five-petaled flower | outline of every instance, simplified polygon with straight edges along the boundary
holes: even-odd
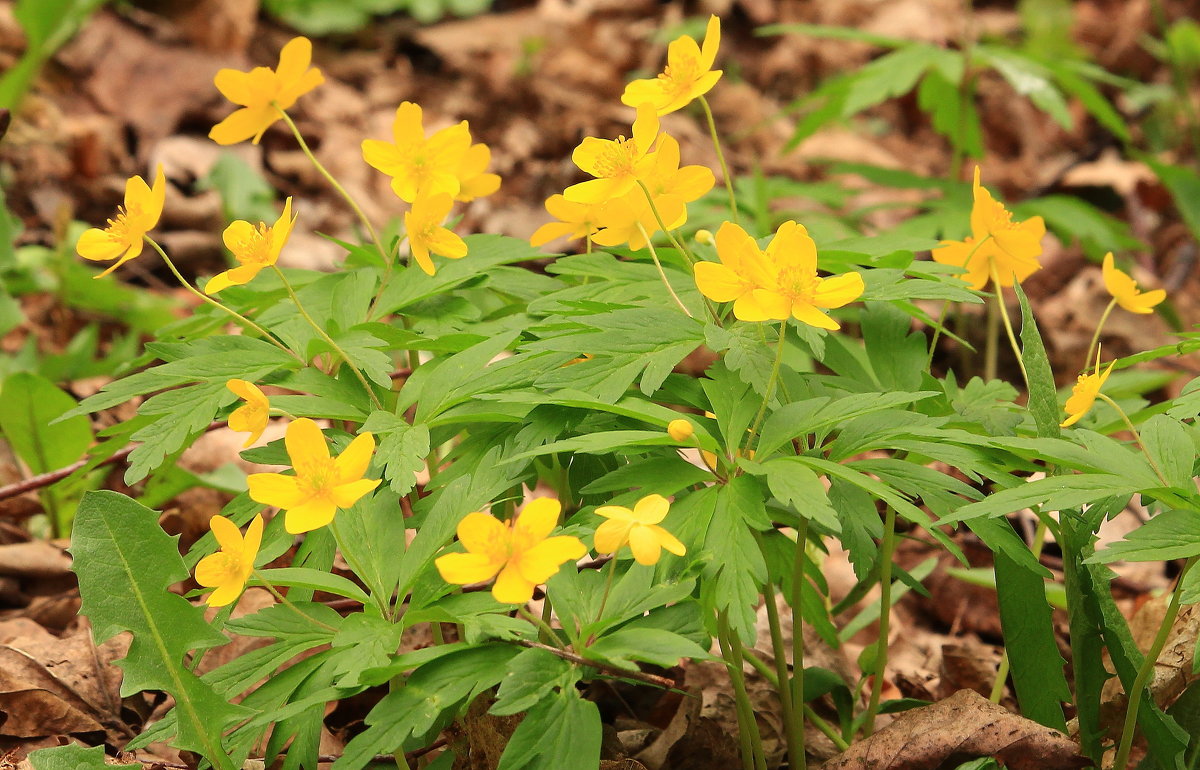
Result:
[[[467,255],[468,248],[464,240],[443,224],[453,204],[453,200],[447,192],[431,196],[418,198],[411,208],[404,216],[405,227],[412,255],[423,271],[429,275],[435,275],[435,268],[429,253],[452,259],[458,259]]]
[[[650,152],[659,134],[659,121],[654,107],[647,102],[637,106],[637,116],[632,127],[632,139],[621,137],[616,140],[607,140],[586,136],[573,152],[572,159],[576,166],[596,178],[570,186],[563,192],[566,199],[581,203],[602,203],[623,195],[633,189],[639,180],[645,178],[653,165],[653,156]]]
[[[291,534],[307,532],[329,524],[338,509],[348,508],[379,485],[380,480],[364,479],[376,443],[370,432],[359,434],[337,458],[331,458],[322,430],[309,418],[300,418],[289,424],[285,436],[285,444],[295,475],[291,476],[275,473],[256,473],[248,476],[249,496],[256,502],[277,507],[285,512],[285,530]]]
[[[1042,252],[1041,241],[1045,234],[1045,226],[1042,217],[1036,216],[1019,223],[1013,223],[1011,213],[980,184],[980,170],[977,165],[974,172],[973,191],[974,201],[970,217],[972,234],[963,241],[944,240],[939,247],[932,250],[932,258],[940,263],[963,267],[967,272],[961,276],[975,290],[981,290],[994,276],[1000,287],[1010,287],[1015,282],[1022,282],[1042,266],[1037,258]]]
[[[822,311],[843,306],[857,299],[864,291],[864,279],[856,272],[825,278],[818,277],[816,247],[805,228],[792,220],[781,225],[765,251],[738,225],[726,221],[716,235],[717,253],[721,263],[701,262],[695,266],[695,279],[698,287],[705,296],[717,302],[734,301],[734,315],[745,321],[785,320],[789,317],[818,328],[837,331],[839,324]]]
[[[153,186],[148,186],[140,176],[134,176],[127,181],[123,206],[119,207],[116,217],[108,220],[105,228],[91,228],[85,231],[78,240],[76,248],[80,256],[93,261],[118,260],[95,278],[107,275],[124,263],[140,255],[143,249],[145,235],[156,226],[161,215],[164,204],[166,185],[161,164],[157,169]]]
[[[562,507],[556,499],[540,498],[527,503],[512,521],[503,522],[486,513],[478,512],[469,513],[458,523],[457,536],[467,553],[450,553],[437,558],[435,563],[443,579],[450,583],[463,585],[497,578],[491,592],[496,600],[504,603],[523,604],[531,599],[535,585],[543,583],[556,573],[563,563],[581,558],[588,550],[578,538],[571,536],[548,537],[557,524]]]
[[[196,581],[203,587],[216,589],[206,598],[207,605],[220,607],[230,604],[240,596],[253,571],[255,561],[261,542],[263,530],[263,521],[260,514],[256,514],[248,526],[245,538],[234,523],[224,516],[214,515],[210,520],[210,528],[220,547],[218,552],[206,556],[199,561],[195,570]]]
[[[243,220],[234,221],[223,231],[223,241],[240,265],[213,276],[204,287],[206,294],[213,294],[231,286],[246,284],[263,269],[274,265],[293,228],[296,218],[291,215],[291,198],[289,197],[280,216],[271,227],[262,221],[256,227]]]
[[[670,502],[661,495],[652,494],[640,499],[632,510],[621,506],[600,506],[595,512],[606,519],[596,530],[594,538],[596,551],[601,554],[612,554],[628,543],[636,561],[643,565],[657,564],[663,548],[676,555],[683,556],[687,548],[676,538],[659,525],[669,511]]]
[[[249,432],[250,434],[243,447],[249,447],[258,440],[268,424],[270,406],[268,397],[254,384],[242,379],[229,379],[226,384],[227,388],[246,402],[231,413],[228,418],[229,429],[239,432]]]
[[[1089,374],[1081,374],[1073,388],[1071,396],[1067,400],[1064,408],[1068,415],[1067,419],[1061,423],[1059,427],[1066,427],[1072,425],[1081,419],[1092,407],[1102,387],[1116,365],[1114,360],[1105,371],[1100,372],[1098,362],[1095,373]]]
[[[393,123],[393,142],[369,139],[362,141],[361,148],[364,159],[368,164],[392,178],[391,186],[396,195],[410,204],[422,197],[445,193],[453,198],[463,193],[464,173],[470,181],[464,200],[493,192],[492,183],[498,188],[499,176],[482,174],[491,153],[473,149],[484,145],[472,145],[467,120],[438,131],[426,139],[421,106],[405,101],[398,107]]]
[[[620,100],[626,105],[635,107],[646,102],[651,103],[660,116],[678,110],[709,91],[718,81],[722,75],[722,70],[712,70],[720,40],[720,20],[715,14],[709,19],[703,44],[699,47],[690,36],[682,36],[669,43],[666,67],[656,78],[636,80],[627,85]]]
[[[280,112],[293,106],[297,99],[323,83],[324,79],[319,69],[310,67],[312,55],[312,44],[306,37],[296,37],[287,43],[280,52],[279,64],[275,71],[268,67],[256,67],[248,72],[230,69],[221,69],[214,78],[215,87],[228,99],[241,107],[212,128],[209,137],[221,145],[232,145],[250,138],[256,145],[265,131],[281,117]]]
[[[1166,291],[1159,289],[1146,292],[1141,292],[1133,278],[1114,266],[1114,255],[1110,252],[1105,255],[1102,271],[1105,287],[1121,307],[1131,312],[1139,314],[1149,314],[1153,312],[1152,308],[1163,301],[1166,297]]]

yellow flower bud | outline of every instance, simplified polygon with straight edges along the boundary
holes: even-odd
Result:
[[[671,438],[676,441],[683,442],[689,440],[694,434],[694,429],[692,425],[688,420],[682,419],[677,419],[670,421],[667,427],[667,431]]]
[[[712,245],[716,242],[712,232],[706,229],[701,229],[696,232],[694,237],[696,242],[703,245]]]

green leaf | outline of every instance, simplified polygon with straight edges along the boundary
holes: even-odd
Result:
[[[1200,239],[1200,175],[1193,170],[1184,166],[1164,163],[1146,154],[1138,153],[1135,157],[1149,165],[1170,193],[1181,216],[1188,227],[1194,239]]]
[[[407,493],[416,485],[416,476],[425,466],[425,458],[430,454],[430,439],[428,427],[422,425],[411,425],[390,412],[374,411],[362,426],[362,430],[372,432],[380,438],[373,460],[373,466],[377,472],[381,469],[393,492],[402,495]]]
[[[498,691],[496,701],[488,712],[498,716],[506,716],[529,710],[542,700],[552,697],[556,688],[570,688],[579,677],[573,666],[561,658],[541,649],[526,649],[517,654],[509,663]]]
[[[322,591],[358,601],[363,604],[369,603],[369,597],[360,587],[345,577],[313,569],[296,567],[268,569],[258,571],[262,579],[274,586],[298,587]]]
[[[987,45],[980,45],[975,48],[976,55],[986,64],[992,65],[1009,83],[1018,94],[1028,97],[1033,103],[1044,111],[1065,129],[1069,131],[1073,128],[1073,121],[1063,95],[1049,78],[1049,74],[1041,63],[1008,48],[1003,48]]]
[[[543,699],[529,711],[509,740],[497,766],[497,770],[594,770],[599,766],[602,731],[599,711],[595,703],[582,699],[574,688],[562,688],[554,698]]]
[[[778,458],[768,462],[762,466],[766,470],[768,486],[772,494],[794,508],[799,515],[812,520],[834,533],[841,532],[841,527],[837,513],[831,505],[826,488],[814,471],[807,467],[789,462],[784,458]]]
[[[222,212],[226,221],[245,220],[254,223],[259,221],[272,223],[280,216],[275,207],[275,191],[259,172],[237,154],[229,150],[223,150],[207,175],[196,181],[197,188],[203,190],[214,189],[221,195]]]
[[[727,611],[731,627],[746,644],[753,644],[756,637],[756,608],[762,586],[767,578],[766,563],[750,529],[761,530],[770,528],[771,523],[766,514],[762,493],[757,483],[749,476],[738,476],[719,490],[704,547],[713,554],[713,561],[705,568],[709,579],[702,584],[702,591],[708,594],[708,604],[719,611]]]
[[[774,352],[765,341],[761,324],[739,324],[728,330],[714,324],[708,324],[705,328],[705,338],[707,346],[715,351],[724,353],[725,364],[761,396],[766,396],[774,359]]]
[[[1023,359],[1028,377],[1029,396],[1028,404],[1040,437],[1056,438],[1061,435],[1058,400],[1053,375],[1043,340],[1026,296],[1020,284],[1016,283],[1013,287],[1020,304],[1022,321],[1020,333]]]
[[[1148,451],[1170,484],[1190,494],[1195,488],[1193,478],[1193,469],[1196,457],[1196,447],[1188,433],[1187,429],[1176,420],[1163,415],[1154,415],[1141,427],[1141,435]]]
[[[193,437],[206,429],[222,405],[233,400],[234,396],[226,387],[224,382],[213,381],[167,391],[151,397],[139,407],[139,415],[159,415],[155,420],[132,434],[130,440],[141,443],[129,455],[129,465],[124,475],[125,484],[134,484],[160,466],[168,456],[180,449]]]
[[[86,747],[75,744],[40,749],[32,752],[27,757],[35,770],[105,770],[112,767],[105,762],[104,746]]]
[[[92,442],[91,422],[85,417],[80,416],[51,423],[76,407],[76,402],[72,397],[41,376],[30,373],[17,373],[6,379],[0,392],[0,431],[12,449],[34,474],[46,473],[68,465],[82,457]]]
[[[667,630],[648,628],[622,628],[598,639],[584,650],[583,654],[589,657],[594,655],[620,666],[636,670],[635,660],[666,668],[675,667],[683,657],[701,661],[710,657],[707,652],[693,641]]]
[[[841,111],[842,117],[848,117],[888,99],[908,93],[915,87],[922,74],[940,58],[955,55],[951,52],[925,43],[910,43],[905,46],[876,59],[858,71],[851,84]]]
[[[942,518],[936,523],[945,524],[1003,515],[1039,504],[1049,510],[1059,510],[1076,508],[1110,496],[1129,495],[1142,489],[1141,484],[1124,476],[1107,473],[1086,473],[1074,475],[1046,477],[993,493],[983,500],[963,506],[951,515]]]
[[[1200,554],[1200,512],[1183,509],[1175,509],[1159,513],[1144,524],[1127,535],[1125,539],[1112,544],[1100,552],[1086,560],[1086,563],[1098,563],[1105,564],[1120,560],[1129,561],[1159,561],[1186,558]]]
[[[130,631],[134,635],[127,656],[116,663],[125,671],[121,691],[123,696],[146,690],[164,690],[175,699],[178,722],[177,748],[198,752],[219,768],[229,768],[229,761],[221,746],[221,734],[227,726],[246,715],[246,710],[227,701],[185,667],[185,656],[191,651],[222,645],[229,641],[205,622],[203,611],[167,589],[189,576],[174,540],[157,525],[158,514],[113,491],[86,493],[76,515],[71,549],[82,598],[81,613],[90,618],[96,642],[106,641],[121,632]]]

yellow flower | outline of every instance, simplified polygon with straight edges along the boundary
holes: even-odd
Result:
[[[568,200],[581,203],[601,203],[623,195],[635,187],[637,180],[645,177],[652,166],[653,160],[649,153],[658,135],[659,121],[653,106],[646,102],[637,107],[637,116],[632,128],[633,139],[620,137],[616,140],[605,140],[588,136],[573,150],[572,161],[582,170],[596,178],[570,186],[563,192]]]
[[[331,458],[322,431],[310,418],[300,418],[289,424],[285,437],[285,445],[296,476],[290,476],[274,473],[257,473],[248,476],[249,494],[254,501],[285,510],[285,531],[295,534],[311,531],[330,523],[338,509],[347,508],[377,487],[380,480],[363,479],[375,447],[373,436],[370,432],[358,435],[337,458]]]
[[[260,514],[256,514],[249,525],[244,539],[238,527],[226,517],[215,515],[210,519],[210,527],[220,547],[219,551],[204,557],[197,564],[195,574],[197,582],[203,587],[216,589],[206,598],[207,605],[220,607],[230,604],[239,597],[252,573],[255,561],[261,542],[263,530],[263,521]]]
[[[455,201],[466,202],[495,193],[499,188],[501,180],[497,174],[485,172],[491,157],[490,149],[486,144],[479,143],[470,146],[464,155],[457,173],[460,185],[460,189],[455,197]]]
[[[689,420],[683,419],[676,419],[669,422],[667,426],[667,432],[672,439],[679,442],[683,442],[692,438],[694,434],[694,428]]]
[[[502,603],[523,604],[531,599],[535,585],[543,583],[556,573],[563,563],[581,558],[588,551],[583,543],[574,536],[548,537],[557,524],[561,508],[559,501],[549,498],[539,498],[527,503],[512,521],[502,522],[487,513],[471,512],[458,523],[457,536],[467,552],[445,554],[434,561],[444,581],[449,583],[463,585],[485,581],[498,575],[491,591],[495,599]]]
[[[615,553],[622,545],[629,544],[636,561],[644,566],[658,563],[663,548],[679,556],[686,554],[686,547],[658,524],[666,517],[670,503],[661,495],[653,494],[640,499],[632,510],[619,506],[600,506],[594,512],[607,519],[595,531],[595,550],[601,554]]]
[[[413,203],[419,198],[445,193],[452,197],[459,196],[463,186],[460,175],[465,167],[471,177],[475,198],[491,184],[491,180],[474,178],[496,176],[481,174],[491,154],[487,152],[480,166],[481,151],[472,151],[470,132],[466,121],[440,130],[426,139],[421,106],[405,101],[398,107],[393,124],[393,142],[365,139],[361,145],[364,160],[374,168],[392,177],[391,186],[396,195],[406,202]],[[499,178],[495,177],[495,187],[499,185]]]
[[[1100,373],[1097,365],[1097,373],[1080,375],[1064,407],[1069,417],[1060,424],[1060,428],[1072,425],[1082,418],[1092,407],[1103,385],[1112,371],[1115,364],[1114,360],[1104,372]]]
[[[699,47],[691,37],[681,36],[669,44],[666,67],[655,79],[636,80],[627,85],[620,101],[629,106],[636,106],[649,101],[661,116],[680,109],[696,98],[708,92],[720,79],[723,71],[711,69],[720,43],[720,23],[717,15],[712,15],[709,20],[703,44]]]
[[[312,55],[312,44],[306,37],[295,37],[281,49],[278,68],[257,67],[248,72],[229,69],[221,69],[213,79],[217,89],[233,103],[242,106],[211,129],[208,136],[219,144],[228,146],[251,138],[256,145],[265,131],[280,118],[279,110],[287,110],[302,96],[323,83],[324,79],[319,69],[310,67]]]
[[[695,266],[695,277],[698,288],[706,297],[719,302],[734,301],[734,315],[743,321],[785,320],[790,317],[817,328],[836,330],[841,326],[821,310],[841,307],[858,298],[864,290],[863,278],[855,272],[827,278],[818,277],[816,270],[817,258],[815,245],[804,227],[791,220],[782,224],[765,251],[738,225],[726,221],[715,236],[720,264],[702,261]]]
[[[119,208],[115,219],[109,219],[105,228],[90,228],[83,233],[77,243],[77,253],[87,259],[97,261],[118,260],[95,278],[104,277],[122,264],[140,255],[143,248],[145,235],[157,225],[163,209],[166,185],[161,164],[157,169],[153,187],[147,186],[141,176],[134,176],[127,181],[123,206]]]
[[[939,247],[932,250],[933,259],[940,263],[964,267],[967,273],[961,276],[975,290],[981,290],[991,279],[994,266],[1001,288],[1012,286],[1014,281],[1021,282],[1042,267],[1037,258],[1042,252],[1041,241],[1045,234],[1045,226],[1042,217],[1036,216],[1019,223],[1012,222],[1012,214],[980,184],[980,170],[977,165],[974,174],[973,191],[974,201],[970,218],[972,234],[963,241],[944,240]]]
[[[454,202],[449,194],[442,193],[434,196],[418,198],[404,217],[406,231],[412,255],[423,271],[429,275],[435,275],[435,269],[429,253],[452,259],[458,259],[467,255],[468,247],[461,237],[442,225]]]
[[[530,238],[530,244],[535,247],[539,247],[550,241],[560,237],[566,237],[571,240],[593,236],[599,228],[598,219],[601,205],[572,202],[559,193],[549,197],[544,204],[547,211],[560,221],[545,224],[538,228]]]
[[[1105,256],[1103,264],[1103,279],[1106,288],[1120,306],[1131,312],[1139,314],[1150,314],[1154,306],[1162,302],[1166,296],[1166,292],[1162,289],[1141,293],[1132,277],[1115,267],[1113,254],[1109,252]]]
[[[274,265],[293,228],[296,218],[291,215],[291,197],[286,199],[282,213],[272,227],[261,221],[256,227],[243,220],[234,221],[223,232],[223,241],[240,265],[213,276],[204,287],[205,293],[213,294],[233,285],[241,285],[249,282],[264,268]]]
[[[258,440],[268,424],[270,404],[266,395],[254,384],[242,379],[229,379],[227,383],[227,388],[245,401],[246,403],[233,411],[228,417],[228,426],[234,431],[251,433],[243,447],[249,447]]]

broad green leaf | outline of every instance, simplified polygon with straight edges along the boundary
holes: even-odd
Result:
[[[92,434],[90,422],[85,415],[54,422],[58,418],[76,407],[76,402],[72,397],[41,376],[30,373],[18,373],[7,378],[0,390],[0,431],[12,449],[34,474],[41,474],[69,465],[82,457],[92,442]]]
[[[738,476],[719,490],[713,515],[703,547],[713,554],[713,561],[706,567],[707,579],[702,585],[702,592],[708,593],[708,604],[719,611],[727,611],[731,627],[746,644],[753,644],[756,636],[756,608],[762,586],[767,577],[766,563],[751,531],[770,528],[759,485],[748,476]]]
[[[517,654],[509,663],[497,693],[496,701],[488,712],[498,716],[510,715],[529,710],[542,700],[552,697],[556,688],[570,688],[579,677],[572,665],[561,658],[541,649],[526,649]]]
[[[1019,283],[1015,283],[1014,290],[1020,303],[1022,322],[1020,333],[1023,358],[1028,379],[1029,396],[1028,404],[1040,437],[1055,438],[1062,434],[1059,427],[1060,413],[1053,375],[1040,331],[1034,318],[1027,298]]]
[[[1176,420],[1163,415],[1154,415],[1141,427],[1141,436],[1149,453],[1154,459],[1158,468],[1172,486],[1190,492],[1195,489],[1193,470],[1196,458],[1196,447],[1188,434],[1187,429]]]
[[[425,458],[430,454],[430,438],[428,428],[423,425],[410,425],[402,419],[389,412],[377,411],[372,413],[362,427],[363,431],[374,432],[380,439],[372,462],[377,472],[382,470],[383,477],[387,479],[393,492],[402,495],[407,493],[416,485],[416,474],[425,468]]]
[[[203,611],[167,589],[188,576],[175,541],[158,526],[156,513],[115,492],[105,491],[85,494],[76,515],[71,550],[82,596],[81,613],[90,618],[97,643],[130,630],[134,636],[126,657],[116,663],[125,671],[121,691],[123,696],[146,690],[165,690],[175,699],[178,730],[175,746],[198,752],[219,767],[230,767],[221,744],[221,733],[233,722],[246,716],[245,709],[231,704],[184,666],[187,653],[225,644],[228,640],[205,622]]]
[[[667,630],[648,628],[622,628],[599,638],[582,652],[586,656],[598,656],[620,666],[636,669],[635,660],[666,668],[677,665],[682,658],[703,660],[709,657],[708,653],[693,641]]]
[[[105,762],[104,746],[86,747],[76,744],[41,749],[31,752],[27,758],[35,770],[105,770],[112,767]]]
[[[1120,560],[1129,561],[1166,561],[1200,555],[1200,512],[1183,509],[1163,511],[1156,515],[1140,527],[1129,533],[1124,540],[1111,544],[1102,551],[1087,559],[1085,563],[1098,563],[1105,564]]]
[[[543,699],[529,711],[509,740],[497,766],[497,770],[594,770],[599,766],[602,732],[599,710],[594,702],[582,699],[574,687],[561,688],[554,697]]]
[[[772,494],[794,508],[799,515],[811,519],[835,534],[842,530],[837,513],[830,504],[828,493],[823,483],[813,470],[797,463],[787,462],[785,458],[778,458],[768,462],[762,466],[766,471],[767,484]]]
[[[358,601],[364,604],[369,603],[369,597],[360,587],[350,580],[342,576],[312,569],[296,567],[268,569],[258,571],[262,579],[274,586],[299,587],[331,593]]]
[[[1004,515],[1037,505],[1049,510],[1058,510],[1074,508],[1094,502],[1104,497],[1128,495],[1142,490],[1142,485],[1123,476],[1106,473],[1086,473],[1074,475],[1046,477],[996,492],[981,501],[969,504],[937,522],[945,524]]]

